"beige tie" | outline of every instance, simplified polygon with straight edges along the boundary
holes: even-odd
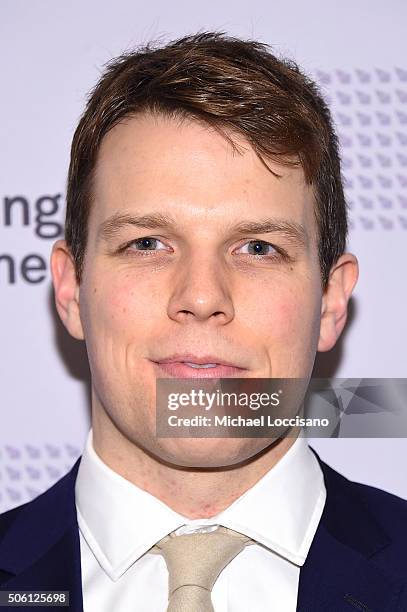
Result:
[[[208,533],[193,533],[176,536],[174,532],[160,540],[150,551],[157,554],[162,554],[166,562],[169,574],[169,600],[167,612],[214,612],[211,597],[211,592],[214,584],[220,573],[226,566],[246,545],[254,543],[249,537],[227,528],[221,527]]]

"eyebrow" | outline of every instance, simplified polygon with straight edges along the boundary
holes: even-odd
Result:
[[[173,217],[157,212],[152,214],[140,215],[121,213],[115,213],[102,222],[98,229],[97,238],[98,241],[108,241],[117,236],[123,228],[129,226],[150,229],[176,229],[177,223]],[[270,217],[256,221],[242,221],[229,227],[230,231],[238,235],[272,233],[277,233],[305,248],[308,246],[309,240],[308,234],[304,226],[296,222],[278,218]]]

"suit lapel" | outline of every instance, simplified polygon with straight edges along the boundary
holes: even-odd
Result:
[[[69,611],[83,612],[81,577],[79,532],[77,524],[74,490],[76,477],[80,459],[78,459],[71,471],[51,488],[28,505],[19,510],[0,544],[0,585],[2,590],[69,591],[70,601]],[[35,607],[39,610],[49,610],[49,607]]]
[[[387,574],[375,564],[373,558],[381,550],[390,544],[389,538],[366,507],[349,481],[328,466],[316,455],[323,471],[327,494],[327,498],[323,514],[305,563],[301,569],[298,595],[297,612],[354,612],[358,610],[362,612],[390,612],[396,610],[397,601],[401,588],[400,582]]]

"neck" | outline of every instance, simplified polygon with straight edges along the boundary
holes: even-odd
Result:
[[[296,437],[285,437],[272,444],[249,460],[236,465],[223,468],[198,468],[185,467],[162,461],[151,453],[147,452],[119,431],[103,411],[93,414],[92,422],[94,450],[103,462],[114,471],[129,481],[157,498],[176,512],[190,519],[209,518],[224,510],[249,489],[282,458],[295,441]]]

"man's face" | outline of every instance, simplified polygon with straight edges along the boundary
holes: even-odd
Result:
[[[82,284],[79,289],[80,319],[86,341],[92,376],[94,418],[100,415],[130,441],[171,464],[211,466],[234,464],[251,457],[270,443],[263,439],[157,439],[155,435],[155,387],[156,377],[183,376],[188,369],[193,375],[209,375],[210,369],[197,370],[185,365],[161,366],[157,363],[177,355],[212,356],[241,368],[224,370],[223,377],[310,377],[319,339],[322,295],[312,188],[305,183],[303,170],[268,162],[270,173],[246,141],[233,137],[245,149],[243,155],[234,152],[230,144],[219,134],[193,120],[181,122],[158,116],[138,115],[114,127],[103,140],[97,163]],[[113,229],[112,215],[155,216],[154,226],[145,219],[143,227],[129,223]],[[275,223],[269,228],[242,227],[241,225]]]

